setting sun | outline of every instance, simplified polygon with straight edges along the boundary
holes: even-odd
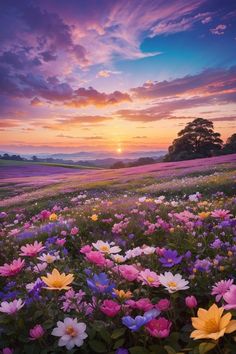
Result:
[[[119,155],[120,154],[122,153],[122,150],[119,146],[119,149],[118,147],[116,151]]]

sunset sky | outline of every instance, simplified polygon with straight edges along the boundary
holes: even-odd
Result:
[[[5,0],[0,4],[0,150],[22,153],[90,151],[111,151],[119,153],[125,151],[166,149],[184,124],[197,117],[210,118],[224,139],[236,131],[236,0],[230,0],[67,0]]]

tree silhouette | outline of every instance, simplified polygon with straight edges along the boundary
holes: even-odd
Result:
[[[236,133],[233,134],[233,135],[228,138],[225,145],[224,146],[224,153],[236,153]]]
[[[176,161],[190,159],[205,157],[209,157],[214,155],[218,153],[222,149],[223,143],[220,137],[219,133],[214,132],[214,127],[212,122],[206,119],[198,118],[187,124],[184,129],[181,130],[178,134],[178,138],[174,140],[172,144],[169,148],[169,152],[165,158],[166,161]]]

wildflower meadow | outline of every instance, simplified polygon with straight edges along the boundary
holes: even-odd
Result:
[[[197,354],[212,353],[235,353],[236,345],[236,221],[235,217],[236,205],[233,165],[217,173],[210,170],[197,176],[190,173],[175,180],[168,180],[167,176],[155,184],[153,180],[126,184],[117,189],[98,184],[72,192],[65,191],[64,195],[51,197],[32,202],[22,202],[4,206],[0,214],[1,229],[0,268],[0,345],[2,353],[96,353],[135,354],[158,353],[162,354],[187,353]],[[11,196],[5,196],[3,200],[11,201]]]

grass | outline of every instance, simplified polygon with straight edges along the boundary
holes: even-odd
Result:
[[[2,160],[0,158],[0,167],[15,166],[19,166],[36,165],[40,165],[49,166],[66,168],[79,169],[90,169],[95,170],[99,169],[101,170],[103,168],[96,168],[98,167],[79,165],[75,164],[57,163],[39,162],[28,161]]]

